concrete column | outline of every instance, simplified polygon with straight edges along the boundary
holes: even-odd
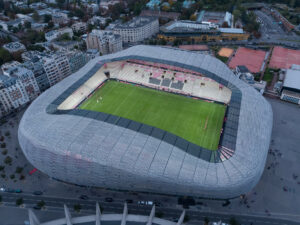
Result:
[[[184,210],[181,215],[177,223],[177,225],[181,225],[183,223],[185,215],[185,210]]]
[[[30,209],[28,209],[28,212],[30,225],[40,225],[40,223],[34,212]]]
[[[100,203],[96,202],[96,212],[95,225],[101,225],[101,210],[100,209],[99,204]]]
[[[64,204],[64,209],[66,220],[66,224],[68,225],[72,225],[71,219],[71,215],[67,206]]]
[[[153,218],[155,217],[155,205],[153,205],[152,209],[149,216],[148,221],[146,225],[152,225]]]
[[[125,201],[123,213],[121,224],[122,225],[126,225],[126,220],[128,213],[128,209],[127,204]]]

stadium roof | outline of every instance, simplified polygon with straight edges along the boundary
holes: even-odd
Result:
[[[300,90],[300,70],[298,70],[288,69],[286,73],[285,80],[284,79],[283,87],[290,88],[298,90]]]
[[[223,33],[228,33],[243,34],[244,33],[243,29],[239,28],[219,28],[219,30]]]
[[[117,189],[218,198],[225,198],[234,197],[249,192],[259,180],[264,168],[270,142],[272,127],[272,110],[269,104],[256,90],[237,78],[229,68],[219,60],[211,56],[173,48],[146,46],[135,46],[123,51],[95,58],[74,74],[66,78],[45,92],[34,101],[24,114],[19,127],[19,141],[25,155],[34,166],[51,177],[68,182],[84,185],[106,187]],[[154,133],[142,132],[135,128],[130,129],[125,127],[113,116],[109,116],[106,122],[101,113],[75,109],[66,111],[57,110],[57,106],[67,97],[81,86],[83,82],[98,71],[103,63],[123,60],[135,59],[153,62],[165,63],[197,71],[231,89],[232,95],[226,124],[230,124],[232,118],[232,124],[236,129],[229,128],[233,133],[224,137],[228,144],[234,143],[235,153],[225,161],[214,161],[211,157],[214,153],[205,151],[198,151],[205,156],[197,157],[193,154],[195,148],[184,140],[177,144],[170,140],[165,140],[170,136],[160,137],[161,133],[158,129],[153,129]],[[137,123],[131,122],[132,127]]]

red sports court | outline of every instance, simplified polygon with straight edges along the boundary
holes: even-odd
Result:
[[[296,50],[284,48],[279,46],[275,46],[277,47],[274,47],[271,59],[269,65],[270,68],[275,68],[286,69],[290,68],[292,64],[300,64],[300,50]]]
[[[256,50],[243,47],[239,47],[235,54],[234,58],[233,56],[229,64],[230,69],[234,69],[238,66],[242,66],[240,65],[246,66],[249,70],[250,72],[254,73],[258,73],[262,71],[263,70],[264,62],[266,56],[266,52],[261,50]]]

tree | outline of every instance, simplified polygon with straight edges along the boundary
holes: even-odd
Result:
[[[65,0],[56,0],[56,2],[59,8],[63,8],[64,4],[65,4]]]
[[[12,60],[12,56],[6,49],[2,48],[0,48],[0,64],[2,65],[4,63],[8,62]]]
[[[5,164],[11,164],[12,162],[12,158],[9,156],[7,156],[4,161]]]
[[[81,208],[82,208],[80,204],[75,204],[73,208],[74,208],[74,211],[79,212],[80,212]]]
[[[235,22],[240,18],[241,18],[242,13],[241,12],[240,10],[236,9],[233,11],[234,20]]]
[[[45,206],[45,202],[42,200],[38,202],[37,205],[40,209],[41,208]]]
[[[87,31],[90,32],[95,28],[95,26],[91,24],[88,24]]]
[[[4,1],[2,0],[0,0],[0,10],[2,11],[4,8]]]
[[[47,27],[49,29],[53,28],[54,26],[54,22],[53,21],[49,21]]]
[[[185,223],[189,221],[190,219],[188,215],[186,213],[183,221]]]
[[[71,39],[69,35],[69,33],[65,33],[63,34],[56,40],[61,41],[70,41]]]
[[[27,21],[25,21],[24,25],[26,29],[31,29],[31,22]]]
[[[204,224],[207,225],[209,224],[209,220],[208,217],[205,217],[204,220]]]
[[[155,216],[159,218],[162,218],[164,215],[164,213],[160,211],[159,211],[155,213]]]
[[[23,204],[24,203],[23,198],[18,198],[16,201],[16,205],[19,206]]]
[[[32,14],[32,19],[33,17],[34,21],[38,22],[40,19],[40,15],[36,12],[38,11],[34,11],[33,16]]]
[[[49,23],[52,19],[52,15],[46,14],[44,16],[44,23]]]
[[[22,167],[16,167],[16,173],[20,173],[18,174],[22,173],[23,169]]]
[[[43,42],[45,41],[45,37],[44,32],[40,32],[33,30],[28,30],[25,34],[25,36],[24,36],[22,41],[25,45],[34,44],[39,42]]]
[[[37,51],[42,52],[46,49],[42,46],[40,45],[29,45],[28,47],[27,45],[27,50],[30,51]]]
[[[239,225],[239,222],[233,217],[231,217],[229,221],[229,224],[232,225]]]

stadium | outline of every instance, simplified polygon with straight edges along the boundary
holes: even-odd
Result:
[[[225,64],[211,56],[172,48],[144,46],[136,46],[114,54],[102,56],[92,60],[80,70],[48,90],[36,99],[26,111],[19,126],[19,142],[26,157],[36,168],[52,177],[63,181],[80,185],[103,187],[120,190],[127,190],[178,195],[200,196],[210,198],[232,198],[249,192],[259,180],[264,168],[271,136],[273,116],[269,103],[254,89],[237,78]]]

